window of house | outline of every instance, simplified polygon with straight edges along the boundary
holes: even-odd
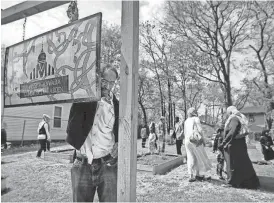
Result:
[[[54,111],[53,126],[55,128],[61,128],[62,111],[62,107],[60,106],[54,106]]]
[[[254,122],[255,120],[255,119],[253,114],[250,114],[249,117],[249,122]]]

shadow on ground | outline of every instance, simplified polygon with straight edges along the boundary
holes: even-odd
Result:
[[[10,163],[17,162],[15,161],[1,161],[1,165],[5,164],[9,164]]]
[[[6,188],[5,190],[1,191],[1,196],[11,191],[11,188]]]
[[[258,176],[258,177],[260,181],[260,190],[262,190],[270,192],[274,192],[274,177],[264,176]]]
[[[221,185],[225,183],[225,181],[218,179],[213,179],[212,177],[211,181],[208,181],[215,185]]]

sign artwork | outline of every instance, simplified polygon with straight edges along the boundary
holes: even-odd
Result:
[[[98,13],[75,22],[56,29],[17,44],[7,48],[5,59],[5,107],[26,106],[30,105],[71,102],[78,102],[94,100],[98,100],[100,97],[98,73],[100,69],[100,52],[101,30],[102,14]]]

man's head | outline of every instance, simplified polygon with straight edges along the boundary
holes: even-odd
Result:
[[[179,121],[179,117],[175,117],[175,122],[178,123]]]
[[[109,65],[105,67],[102,73],[101,86],[101,96],[103,97],[108,97],[118,77],[118,74],[115,68],[114,68]]]

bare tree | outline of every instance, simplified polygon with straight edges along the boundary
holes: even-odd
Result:
[[[167,2],[167,15],[165,25],[171,32],[175,33],[183,39],[188,39],[192,45],[191,53],[187,56],[194,58],[190,64],[190,68],[194,69],[199,76],[213,82],[220,83],[226,100],[226,105],[229,106],[233,104],[231,92],[231,65],[232,55],[235,51],[239,51],[237,48],[247,39],[248,35],[247,29],[249,25],[249,21],[248,2],[235,2],[231,1],[225,2],[221,1],[191,2],[184,2],[176,1],[172,2]]]
[[[250,67],[254,69],[259,71],[259,76],[254,78],[253,82],[256,86],[260,92],[262,92],[264,97],[267,101],[268,110],[274,109],[274,92],[273,87],[271,87],[270,77],[274,75],[274,59],[272,54],[274,49],[274,35],[273,37],[274,29],[274,2],[267,1],[265,2],[256,2],[255,0],[252,4],[250,9],[252,13],[253,17],[252,26],[252,32],[250,36],[251,42],[249,46],[254,53],[255,53],[256,61],[252,63]]]

